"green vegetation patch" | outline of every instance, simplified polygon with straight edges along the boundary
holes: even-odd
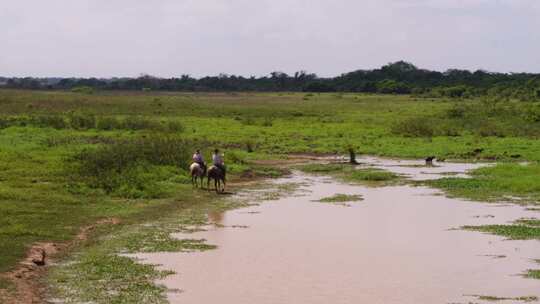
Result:
[[[216,246],[207,244],[204,239],[181,239],[173,238],[170,232],[168,231],[156,229],[144,229],[146,230],[136,234],[132,233],[120,240],[122,241],[125,251],[130,253],[149,252],[167,252],[190,251],[201,251],[215,249]]]
[[[323,198],[317,201],[318,202],[332,204],[340,205],[348,207],[350,206],[350,205],[346,203],[353,202],[358,202],[363,200],[363,196],[359,195],[336,194],[335,195],[328,197]]]
[[[156,136],[151,138],[141,138],[119,141],[109,144],[85,149],[73,157],[73,164],[69,170],[77,174],[80,179],[91,187],[103,189],[109,194],[111,193],[128,197],[159,197],[164,190],[159,181],[167,180],[182,172],[177,169],[186,169],[189,165],[190,153],[193,149],[191,144],[178,138]]]
[[[396,181],[399,177],[399,176],[391,172],[375,168],[363,168],[348,164],[307,164],[309,165],[300,166],[299,169],[305,172],[309,173],[330,175],[345,181],[351,182],[366,183],[372,185],[383,185],[389,182]]]
[[[532,162],[525,166],[513,163],[482,169],[471,180],[443,179],[438,186],[453,194],[479,199],[512,196],[538,201],[539,196],[540,129],[540,105],[514,100],[479,99],[453,100],[442,98],[426,99],[402,95],[274,93],[211,93],[97,92],[91,95],[66,91],[2,90],[0,98],[0,272],[8,271],[21,260],[30,244],[41,241],[62,242],[71,241],[81,228],[105,218],[115,217],[135,224],[196,203],[204,210],[225,209],[221,204],[210,208],[204,203],[213,199],[192,189],[187,171],[193,148],[200,148],[208,161],[211,149],[220,148],[225,152],[226,163],[233,175],[278,176],[285,172],[274,168],[253,166],[251,161],[295,153],[345,154],[350,147],[360,154],[413,158],[423,158],[429,155],[450,159],[528,160]],[[373,169],[356,169],[349,165],[309,165],[304,170],[374,185],[390,183],[399,177]],[[117,240],[121,247],[104,253],[103,261],[109,261],[111,252],[135,250],[161,250],[206,247],[196,241],[177,242],[161,235],[145,236],[143,230],[140,243]],[[178,222],[206,222],[199,211],[177,217]],[[118,265],[129,265],[118,257]],[[529,222],[521,226],[535,228]]]
[[[528,270],[525,276],[529,278],[536,279],[540,279],[540,270]]]
[[[356,169],[349,174],[346,178],[352,181],[373,181],[377,182],[382,181],[389,181],[397,179],[398,177],[397,175],[391,172],[379,169]]]
[[[512,297],[498,297],[494,296],[478,295],[471,295],[469,296],[474,297],[478,299],[478,300],[495,302],[502,301],[516,301],[528,303],[530,302],[534,302],[538,301],[538,297],[536,296],[532,296]]]
[[[82,254],[72,263],[63,267],[61,271],[55,271],[52,276],[58,293],[69,303],[89,302],[94,303],[167,303],[165,295],[166,287],[155,285],[154,280],[163,278],[172,273],[165,271],[157,271],[153,265],[140,264],[130,258],[108,253],[98,249],[91,249]]]
[[[452,196],[465,197],[473,200],[486,201],[516,200],[516,198],[520,198],[519,202],[523,203],[536,204],[540,201],[540,164],[536,163],[523,164],[515,163],[502,163],[494,166],[490,166],[477,169],[471,172],[472,178],[444,178],[425,182],[430,185],[442,189]]]
[[[332,203],[351,202],[362,201],[363,199],[361,195],[357,195],[337,194],[333,195],[333,196],[320,199],[319,202],[328,203]]]
[[[515,223],[527,226],[536,227],[540,228],[540,220],[538,219],[520,219],[515,222]]]
[[[516,225],[495,225],[473,226],[465,226],[461,228],[468,230],[477,231],[503,236],[510,239],[515,240],[523,240],[540,239],[540,227],[534,227],[523,225],[518,224]]]

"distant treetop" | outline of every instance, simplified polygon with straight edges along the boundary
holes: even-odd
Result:
[[[264,77],[247,77],[224,74],[195,78],[188,75],[179,73],[180,77],[161,78],[143,74],[136,78],[43,78],[18,78],[0,77],[0,87],[23,89],[37,89],[70,90],[81,92],[80,88],[85,88],[84,92],[95,90],[141,90],[164,91],[295,91],[318,92],[356,92],[398,94],[413,94],[424,96],[469,97],[496,93],[500,96],[536,100],[540,95],[540,74],[522,73],[496,73],[479,70],[473,72],[466,70],[452,69],[442,72],[420,69],[413,64],[405,61],[397,61],[372,70],[358,70],[346,73],[336,77],[322,78],[315,74],[304,71],[299,71],[291,75],[279,71],[275,71]]]

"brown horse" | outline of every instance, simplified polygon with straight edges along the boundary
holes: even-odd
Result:
[[[208,170],[207,188],[209,191],[210,187],[210,180],[212,179],[214,180],[214,184],[215,190],[217,193],[221,192],[221,193],[225,192],[226,181],[225,174],[219,167],[215,166],[211,166]]]
[[[197,181],[199,178],[200,182],[200,187],[203,188],[203,183],[206,173],[204,169],[199,163],[193,163],[190,167],[190,172],[193,186],[196,188],[198,187],[198,183]]]

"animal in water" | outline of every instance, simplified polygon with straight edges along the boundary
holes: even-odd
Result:
[[[199,187],[198,180],[200,181],[200,187],[203,188],[203,183],[206,173],[203,167],[198,163],[193,163],[190,167],[190,172],[192,181],[192,185],[195,187]]]
[[[437,159],[436,158],[435,156],[429,156],[425,159],[426,165],[427,166],[433,166],[433,160]]]
[[[216,193],[222,192],[221,193],[225,192],[226,181],[225,172],[217,166],[213,165],[208,170],[207,189],[210,189],[210,181],[214,179],[214,186]]]

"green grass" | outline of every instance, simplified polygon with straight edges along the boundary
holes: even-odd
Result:
[[[479,231],[489,233],[506,237],[510,239],[517,240],[526,240],[535,239],[540,240],[540,220],[536,219],[520,219],[515,221],[510,225],[494,225],[472,226],[464,226],[463,229],[470,230]]]
[[[319,94],[303,101],[304,94],[245,93],[237,94],[110,92],[84,96],[68,92],[32,92],[3,89],[0,93],[1,115],[12,117],[35,115],[62,115],[73,112],[96,116],[96,120],[115,117],[123,121],[127,117],[141,117],[164,124],[169,121],[182,123],[182,134],[187,138],[202,138],[210,142],[217,142],[247,150],[248,142],[255,151],[270,153],[313,152],[326,153],[343,152],[350,146],[360,153],[405,157],[424,157],[431,155],[447,158],[483,158],[510,159],[518,154],[521,159],[540,160],[540,143],[535,139],[540,129],[539,123],[527,120],[528,105],[511,102],[507,105],[486,105],[482,100],[454,101],[439,99],[415,99],[407,96],[344,94],[339,98],[334,94]],[[435,130],[432,136],[418,136],[414,134],[397,134],[393,131],[397,122],[417,118],[431,117],[428,121],[439,129],[443,126],[450,126],[459,130],[456,135],[450,130]],[[490,124],[495,124],[499,129],[510,130],[524,128],[504,135],[483,136],[479,130]],[[457,115],[451,109],[465,105],[471,106]],[[484,149],[480,154],[472,153],[479,148]],[[130,130],[116,130],[121,133]]]
[[[532,296],[512,297],[513,298],[507,297],[498,297],[494,296],[478,295],[471,295],[472,297],[476,297],[478,300],[495,302],[504,301],[515,301],[527,303],[531,302],[535,302],[539,300],[537,296]]]
[[[526,276],[526,277],[535,279],[539,279],[540,281],[540,270],[528,270]]]
[[[140,264],[131,259],[112,254],[106,254],[98,250],[85,252],[76,262],[61,273],[53,275],[59,292],[70,303],[90,302],[95,303],[167,303],[164,293],[165,288],[154,284],[155,280],[162,278],[171,273],[158,271],[151,265]]]
[[[497,235],[503,236],[510,239],[515,240],[531,240],[533,239],[540,240],[540,227],[533,227],[522,225],[486,225],[482,226],[464,226],[463,229],[484,232]]]
[[[397,179],[397,175],[391,172],[386,171],[377,169],[357,169],[350,173],[350,175],[346,176],[346,179],[353,181],[372,181],[374,182],[389,181]]]
[[[363,197],[359,195],[335,194],[334,196],[328,197],[323,198],[317,201],[318,202],[331,204],[342,205],[347,207],[351,206],[347,203],[351,202],[355,202],[362,201]]]
[[[345,181],[375,185],[384,185],[389,182],[396,181],[399,177],[399,176],[391,172],[375,168],[362,168],[348,164],[306,164],[297,168],[308,173],[330,175]]]
[[[288,170],[253,165],[255,160],[276,158],[294,153],[315,153],[346,154],[350,147],[359,154],[414,158],[423,158],[429,155],[450,159],[529,160],[531,164],[524,166],[513,163],[478,170],[472,180],[444,179],[434,184],[452,194],[479,199],[499,199],[509,195],[537,201],[540,196],[540,189],[538,185],[540,153],[540,124],[527,116],[532,105],[512,102],[505,104],[490,103],[480,100],[452,101],[441,99],[417,99],[407,96],[348,94],[316,94],[307,97],[301,93],[185,93],[95,92],[91,95],[54,91],[0,90],[0,273],[14,267],[32,243],[40,241],[63,242],[72,240],[82,227],[104,218],[115,217],[131,223],[143,222],[164,215],[196,197],[198,192],[192,191],[186,167],[192,149],[201,148],[206,159],[210,158],[211,150],[217,147],[223,149],[230,173],[237,176],[274,177],[284,175]],[[354,170],[350,165],[317,166],[302,170],[338,176],[347,181],[370,183],[377,185],[395,181],[398,177],[387,172],[373,169]],[[180,243],[153,235],[164,242],[155,248],[205,247],[196,241]],[[172,149],[153,149],[151,144],[161,138],[171,138],[190,144],[181,152],[176,144],[159,144],[157,148],[168,147]],[[140,249],[157,243],[141,236],[145,242],[132,241],[126,248]],[[141,268],[132,274],[133,279],[154,275]],[[120,268],[132,264],[128,261],[112,259]],[[86,265],[92,265],[93,258],[89,256]],[[204,202],[211,197],[199,197]]]
[[[489,201],[506,200],[515,200],[513,197],[519,198],[523,203],[534,203],[540,201],[540,164],[535,162],[530,164],[507,163],[499,164],[493,166],[477,169],[471,172],[473,178],[444,178],[428,182],[429,185],[446,190],[450,195],[469,198],[475,200]]]
[[[335,195],[330,197],[326,197],[319,200],[319,202],[332,203],[349,202],[362,201],[363,199],[361,195],[353,195],[341,194],[337,194]]]
[[[539,227],[540,229],[540,220],[538,219],[519,219],[521,220],[517,220],[516,223],[527,226],[535,227]]]

